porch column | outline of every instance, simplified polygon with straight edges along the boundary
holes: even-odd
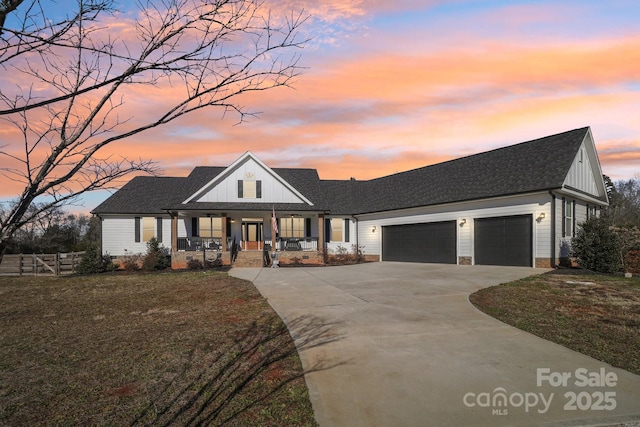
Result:
[[[222,232],[221,236],[222,236],[222,249],[223,253],[228,251],[227,244],[227,218],[226,213],[222,213],[221,216],[221,220]]]
[[[323,251],[324,249],[324,215],[319,213],[318,218],[318,251]]]
[[[177,252],[178,250],[178,216],[177,212],[170,213],[171,217],[171,244],[172,252]]]

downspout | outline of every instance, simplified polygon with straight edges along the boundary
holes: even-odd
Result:
[[[549,193],[551,197],[551,267],[556,268],[557,266],[555,262],[556,258],[556,196],[550,189]]]

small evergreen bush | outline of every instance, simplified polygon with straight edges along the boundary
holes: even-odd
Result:
[[[82,274],[92,274],[101,273],[114,270],[115,267],[108,254],[102,255],[100,252],[100,248],[96,245],[91,245],[86,249],[85,253],[76,269],[76,272]]]
[[[157,270],[161,270],[169,268],[171,264],[170,259],[165,248],[161,246],[160,242],[154,237],[147,242],[147,252],[142,261],[142,268],[148,271]]]
[[[592,217],[581,224],[581,227],[577,230],[576,235],[572,240],[571,250],[573,254],[578,260],[579,265],[584,268],[601,273],[614,273],[620,271],[621,265],[621,247],[619,239],[617,235],[610,226],[608,220],[602,217]]]

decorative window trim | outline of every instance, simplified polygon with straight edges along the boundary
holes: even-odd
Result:
[[[141,217],[135,217],[134,220],[134,241],[137,243],[141,241]]]
[[[575,235],[576,221],[576,214],[575,210],[576,206],[576,200],[568,200],[564,197],[562,200],[562,237],[572,237]]]
[[[156,238],[158,242],[162,242],[163,240],[163,221],[162,217],[157,217],[156,220]]]
[[[350,221],[349,219],[345,219],[344,222],[344,242],[350,242]]]

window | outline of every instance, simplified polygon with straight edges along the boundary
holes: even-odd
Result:
[[[238,180],[238,198],[251,199],[262,198],[262,181],[256,180],[254,174],[250,172],[246,172],[243,180]]]
[[[343,226],[344,220],[340,218],[335,218],[331,219],[331,241],[342,241],[343,239]]]
[[[244,198],[256,198],[256,181],[254,180],[244,180],[243,183],[243,190]]]
[[[222,218],[216,217],[199,217],[198,220],[198,233],[199,237],[214,238],[222,238]]]
[[[290,218],[280,218],[280,236],[284,238],[305,238],[305,218],[300,218],[292,217]]]
[[[155,237],[156,225],[156,219],[153,217],[142,217],[142,241],[146,242]]]
[[[564,220],[563,227],[563,236],[573,236],[573,227],[574,209],[575,203],[572,201],[564,199],[563,202],[563,216]]]

